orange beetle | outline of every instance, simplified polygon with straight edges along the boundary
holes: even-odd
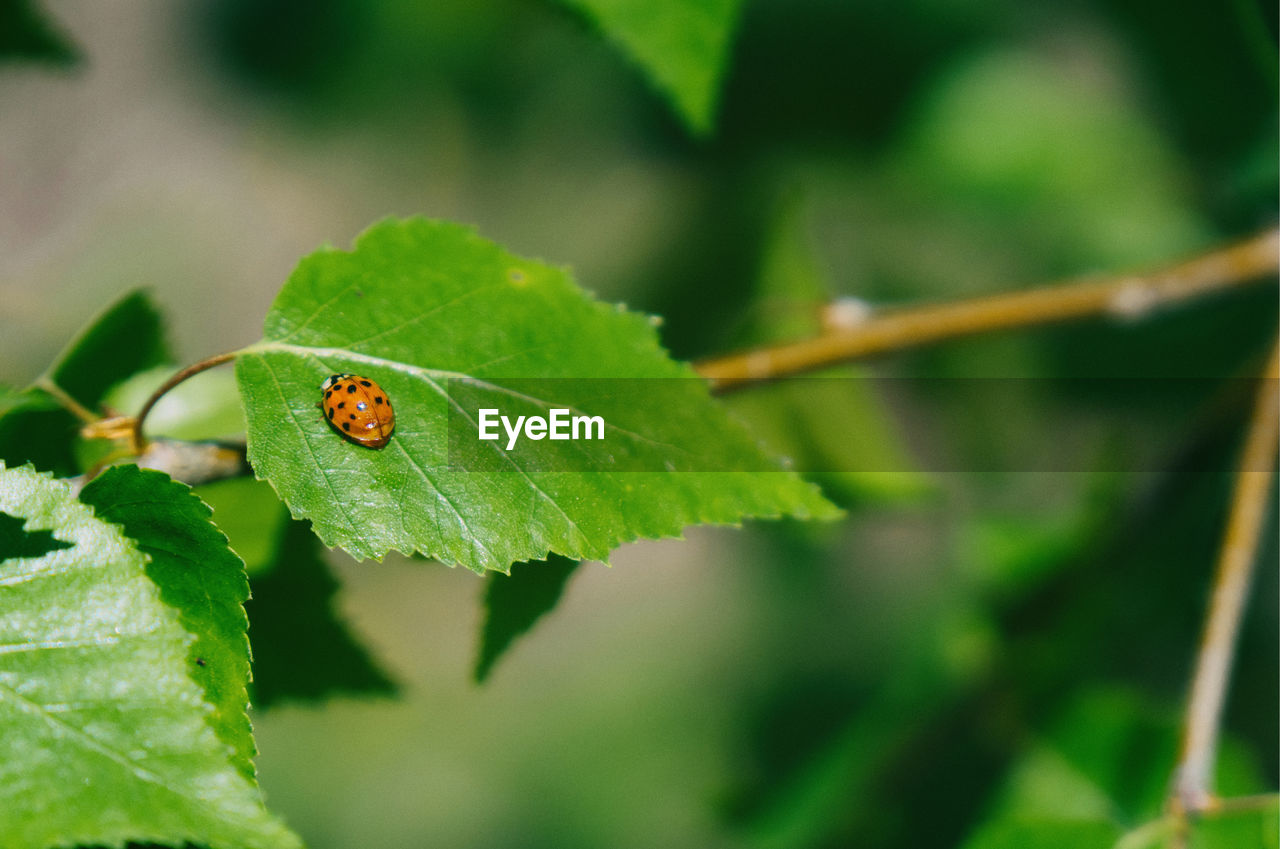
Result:
[[[321,406],[330,425],[350,441],[369,448],[380,449],[390,440],[395,424],[394,412],[389,398],[378,384],[364,377],[351,374],[335,374],[326,379],[322,385],[323,396]]]

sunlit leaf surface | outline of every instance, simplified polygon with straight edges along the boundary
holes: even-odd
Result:
[[[219,734],[218,706],[206,700],[213,688],[195,679],[191,647],[204,645],[206,637],[183,628],[184,612],[166,601],[169,591],[150,577],[148,558],[121,528],[93,516],[90,508],[75,499],[68,486],[25,468],[0,468],[0,512],[25,521],[26,534],[50,533],[69,546],[34,557],[15,557],[0,561],[0,761],[0,830],[6,849],[43,849],[70,845],[121,846],[130,841],[178,845],[189,842],[220,849],[300,847],[298,839],[264,809],[254,781],[244,773],[242,757]],[[183,504],[164,506],[164,487],[146,494],[147,507],[115,502],[120,509],[148,509],[166,523],[182,522]],[[184,555],[216,572],[217,544],[183,535]],[[234,605],[233,598],[218,598],[227,588],[189,575],[181,594],[190,599],[197,586],[207,589],[211,606]],[[210,658],[221,664],[226,655],[211,651]],[[183,580],[173,575],[172,591]]]
[[[517,257],[459,225],[417,219],[384,222],[365,232],[351,252],[324,250],[303,260],[267,315],[264,340],[240,352],[236,370],[248,419],[249,460],[258,475],[272,483],[296,518],[310,519],[320,539],[361,559],[383,557],[388,551],[417,552],[476,570],[507,570],[512,562],[545,558],[551,551],[575,559],[602,559],[622,541],[678,535],[689,524],[736,523],[747,517],[831,517],[838,513],[811,485],[764,457],[753,438],[732,422],[689,368],[666,357],[647,318],[594,300],[583,293],[564,270]],[[553,406],[602,416],[607,424],[603,442],[529,443],[555,462],[549,472],[525,455],[474,439],[476,411],[482,406],[544,417]],[[378,383],[396,409],[396,431],[387,446],[376,450],[346,442],[320,413],[321,383],[335,373],[355,373]],[[450,467],[450,438],[460,439],[493,465],[478,472]]]

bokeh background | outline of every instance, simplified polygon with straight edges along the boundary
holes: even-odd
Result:
[[[692,133],[646,74],[572,5],[546,0],[215,0],[85,3],[44,0],[35,9],[69,49],[0,62],[0,381],[31,380],[90,316],[125,290],[145,285],[168,312],[173,344],[187,362],[255,341],[265,309],[299,257],[326,243],[342,246],[382,216],[419,214],[471,223],[515,252],[567,265],[597,295],[664,316],[663,339],[674,355],[690,359],[801,331],[823,290],[880,305],[944,299],[1174,261],[1273,224],[1277,213],[1276,8],[1244,0],[1173,7],[1150,0],[861,2],[752,0],[743,3],[722,77],[715,128]],[[1158,791],[1195,645],[1251,375],[1276,329],[1276,287],[1261,285],[1134,325],[1105,321],[959,342],[875,362],[865,373],[895,378],[883,396],[757,394],[731,403],[791,451],[853,452],[879,474],[836,474],[824,482],[850,515],[837,526],[691,530],[686,540],[636,544],[575,573],[560,604],[477,686],[472,679],[484,581],[466,572],[405,560],[358,564],[334,554],[341,612],[401,693],[286,701],[255,713],[267,800],[315,847],[955,846],[1006,800],[1039,740],[1142,726],[1125,782]],[[1270,528],[1228,710],[1233,769],[1264,790],[1277,786],[1277,553]],[[921,378],[1006,378],[999,391],[912,392]],[[1112,378],[1164,379],[1148,394]],[[308,655],[303,638],[282,651]]]

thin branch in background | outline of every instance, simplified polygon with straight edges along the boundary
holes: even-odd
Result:
[[[184,368],[175,374],[158,387],[146,401],[133,422],[131,438],[131,447],[134,454],[141,454],[147,446],[143,433],[143,426],[147,416],[158,400],[179,384],[191,377],[204,371],[234,359],[238,352],[228,352],[213,356]]]
[[[720,391],[756,381],[768,380],[806,372],[869,355],[910,348],[947,339],[991,331],[1039,325],[1101,315],[1138,320],[1158,307],[1259,280],[1280,268],[1280,230],[1271,230],[1248,240],[1154,272],[1026,290],[949,303],[904,309],[870,317],[856,326],[831,326],[815,337],[695,362],[694,368]]]
[[[1214,809],[1217,804],[1212,792],[1212,778],[1224,703],[1230,676],[1232,658],[1260,536],[1266,523],[1280,435],[1280,344],[1273,350],[1264,377],[1259,388],[1236,475],[1227,524],[1218,561],[1210,605],[1196,663],[1184,724],[1181,752],[1172,790],[1171,805],[1178,814],[1192,814]]]

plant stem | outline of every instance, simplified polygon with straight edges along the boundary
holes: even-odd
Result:
[[[1078,282],[895,311],[872,317],[853,327],[830,329],[813,338],[766,347],[694,363],[695,370],[710,380],[714,389],[723,390],[750,382],[780,378],[879,353],[904,349],[959,336],[1106,314],[1132,319],[1146,316],[1153,308],[1256,280],[1280,268],[1280,230],[1272,230],[1245,241],[1154,272],[1095,281]]]
[[[1275,806],[1280,802],[1280,795],[1272,793],[1247,796],[1226,798],[1217,800],[1215,806],[1215,813],[1233,813],[1259,811],[1263,811]]]
[[[34,384],[37,388],[42,389],[55,399],[61,406],[86,424],[96,421],[99,417],[82,405],[61,387],[47,376],[41,376]]]
[[[159,399],[175,387],[189,378],[204,371],[232,360],[240,353],[232,351],[213,356],[186,367],[176,373],[152,393],[143,406],[134,421],[131,441],[133,454],[141,454],[147,445],[142,431],[145,419]]]
[[[1196,813],[1213,807],[1212,776],[1224,702],[1230,674],[1233,653],[1261,532],[1265,525],[1280,436],[1280,342],[1272,353],[1257,395],[1236,475],[1226,529],[1219,555],[1211,600],[1194,672],[1184,723],[1180,760],[1175,773],[1171,802],[1176,813]]]

